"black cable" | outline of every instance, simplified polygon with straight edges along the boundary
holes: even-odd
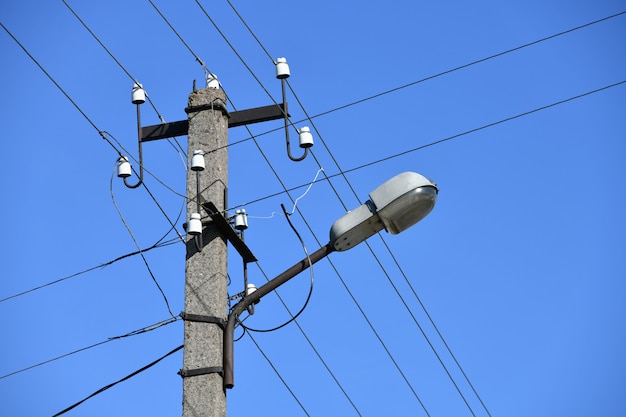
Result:
[[[61,92],[81,114],[89,123],[112,148],[121,156],[122,154],[115,146],[103,133],[95,124],[68,94],[58,83],[30,53],[8,29],[0,21],[0,25],[27,55],[39,68],[48,78]]]
[[[475,415],[471,407],[444,363],[422,328],[394,284],[389,275],[385,270],[380,261],[367,241],[366,243],[370,251],[379,264],[392,286],[403,303],[424,337],[431,348],[461,397],[472,414]],[[228,3],[261,47],[272,61],[273,61],[272,57],[248,25],[229,0],[227,0]],[[453,354],[452,355],[456,363],[461,370],[464,376],[470,385],[473,391],[488,414],[490,414],[484,403],[471,383]],[[287,83],[298,103],[306,115],[308,120],[312,123],[312,121],[291,85]],[[322,141],[332,159],[335,163],[340,172],[343,172],[335,158],[323,139]],[[358,196],[351,185],[346,176],[342,174],[346,182],[358,200]],[[331,181],[328,180],[329,184],[341,202],[341,198],[338,194]],[[382,236],[381,236],[392,257],[393,254]],[[443,337],[436,326],[435,328],[441,339]],[[321,134],[314,125],[317,134],[321,139]],[[426,310],[425,311],[434,326],[434,322]],[[396,262],[402,273],[406,278],[404,272],[398,263]],[[442,339],[451,354],[452,353],[446,342]],[[314,157],[317,163],[321,167],[320,163],[314,155]],[[477,61],[469,65],[471,65],[483,61]],[[409,85],[404,86],[399,88],[409,87]],[[420,302],[424,310],[425,306]],[[495,57],[493,56],[487,59]],[[417,295],[414,290],[414,294]]]
[[[162,237],[158,242],[153,245],[143,249],[122,255],[112,260],[69,275],[30,289],[21,292],[4,298],[0,299],[0,303],[35,291],[81,275],[94,270],[102,268],[127,258],[138,255],[142,252],[146,252],[150,250],[167,246],[174,244],[179,239],[172,239],[161,243]]]
[[[626,14],[626,10],[618,13],[560,32],[504,51],[486,57],[439,73],[416,81],[411,82],[353,102],[327,111],[313,116],[318,117],[359,104],[397,91],[403,89],[446,75],[501,56],[538,44],[581,29],[609,20],[620,16]]]
[[[301,333],[311,348],[336,384],[358,415],[363,416],[342,385],[329,366],[306,333],[297,320],[294,320],[294,323]],[[287,311],[289,315],[293,316],[287,304],[279,294],[278,289],[273,292]],[[267,281],[269,281],[269,277],[262,268],[259,262],[255,263]],[[245,328],[243,333],[239,339],[245,335]]]
[[[131,378],[155,365],[162,360],[171,355],[182,349],[185,345],[181,345],[166,354],[147,365],[117,381],[107,385],[101,388],[83,399],[61,411],[53,415],[52,417],[57,417],[69,411],[91,398],[105,391],[114,386]]]
[[[113,204],[122,222],[123,223],[136,246],[149,274],[157,288],[161,294],[164,301],[169,312],[172,317],[176,317],[175,316],[172,311],[168,300],[162,288],[158,282],[150,267],[148,262],[143,252],[141,252],[141,248],[134,235],[130,227],[126,221],[121,211],[116,202],[113,190],[113,179],[115,175],[115,168],[110,179],[110,192]]]
[[[196,2],[206,16],[240,60],[261,86],[265,90],[269,97],[273,99],[271,95],[256,76],[249,66],[245,62],[233,46],[228,40],[213,20],[199,2],[198,0]],[[392,360],[400,373],[409,386],[411,390],[422,407],[427,414],[429,414],[419,397],[406,377],[389,351],[386,349]],[[253,139],[257,147],[274,173],[277,179],[286,191],[286,189],[283,182],[261,149],[253,135]],[[316,236],[304,217],[302,217],[312,234]],[[385,346],[381,338],[379,337],[380,342]],[[298,208],[298,212],[302,215],[301,211]],[[353,296],[353,299],[356,304],[356,300]],[[349,291],[347,285],[345,289]],[[293,200],[290,195],[290,197],[293,203]],[[373,327],[371,328],[376,333]],[[363,314],[365,313],[361,310]]]
[[[409,287],[437,334],[460,371],[483,408],[489,417],[491,417],[491,414],[486,405],[480,396],[463,368],[452,351],[430,314],[405,273],[399,264],[396,257],[388,246],[386,240],[379,234],[384,245],[386,247],[394,262],[400,271],[406,283]],[[431,348],[434,349],[431,344]]]
[[[596,89],[540,107],[475,128],[438,140],[398,153],[351,168],[333,174],[327,175],[318,181],[328,180],[352,172],[359,170],[399,157],[464,136],[529,115],[578,99],[624,84],[626,79],[618,82]],[[231,210],[250,205],[306,187],[310,184],[306,183],[253,200],[228,208]]]
[[[309,416],[311,415],[307,411],[304,406],[297,397],[293,391],[282,376],[269,358],[261,348],[252,335],[249,332],[248,335],[259,351],[266,360],[270,366],[294,399],[298,404],[306,415]]]
[[[593,90],[559,101],[522,113],[466,131],[414,148],[386,157],[346,170],[339,174],[335,174],[334,176],[341,175],[368,167],[372,165],[387,161],[404,155],[436,145],[473,133],[498,125],[544,110],[596,93],[624,84],[626,80],[623,80],[594,90]]]
[[[228,45],[242,63],[260,85],[266,93],[270,97],[272,96],[242,57],[238,52],[234,46],[228,39],[208,13],[199,1],[200,0],[195,0],[197,4],[201,10],[223,39]],[[276,101],[273,102],[278,105]]]
[[[156,323],[120,336],[109,337],[108,339],[102,341],[67,353],[44,361],[10,373],[0,376],[0,379],[6,378],[13,375],[32,369],[57,360],[70,356],[83,351],[88,350],[106,343],[124,338],[129,337],[148,332],[167,325],[180,319],[177,317],[173,317]]]
[[[287,321],[280,325],[269,329],[257,329],[244,325],[242,321],[238,323],[246,330],[254,332],[259,332],[263,333],[275,331],[280,329],[295,321],[305,310],[311,298],[314,286],[314,276],[312,263],[309,256],[308,250],[307,250],[303,240],[291,221],[290,218],[290,214],[286,210],[283,204],[280,204],[285,217],[290,226],[298,238],[302,246],[309,263],[312,266],[309,268],[310,274],[310,286],[308,294],[304,304],[300,310]]]
[[[457,71],[508,54],[558,37],[620,16],[626,14],[626,10],[618,13],[554,34],[504,51],[495,54],[430,76],[391,89],[331,109],[295,122],[296,124],[327,115],[334,112],[395,92]],[[271,60],[272,57],[256,36],[242,18],[240,18],[245,25]],[[256,138],[283,129],[284,128],[280,127],[256,134]],[[231,143],[226,146],[233,146],[251,140],[251,137]],[[240,16],[238,12],[234,11]]]
[[[62,0],[64,4],[83,26],[92,36],[108,54],[135,84],[140,85],[136,78],[131,75],[130,73],[103,43],[80,17],[74,10],[66,1],[67,0]],[[146,98],[156,113],[159,120],[163,123],[165,123],[164,119],[148,95],[146,93]]]
[[[170,28],[184,45],[188,50],[194,57],[197,62],[202,66],[202,68],[209,72],[210,72],[204,62],[200,58],[192,49],[173,26],[161,11],[154,3],[152,0],[148,0],[151,5]]]
[[[472,415],[476,416],[475,412],[439,354],[426,333],[418,321],[394,283],[390,275],[384,267],[378,256],[371,246],[369,242],[365,240],[365,244],[372,256],[378,264],[389,283],[394,290],[429,346],[456,390]],[[287,83],[293,95],[310,122],[338,170],[342,173],[342,177],[357,200],[360,204],[362,203],[357,193],[340,166],[337,160],[323,138],[316,126],[310,118],[308,113],[304,107],[298,96],[289,83]],[[343,201],[337,190],[328,178],[328,182],[346,212],[348,208]],[[314,152],[310,151],[317,164],[322,167]],[[484,403],[478,394],[474,389],[474,393],[479,399],[484,406]],[[398,262],[396,263],[402,274],[404,273]],[[384,237],[378,232],[378,234],[386,245]],[[393,254],[388,246],[386,246],[392,258]],[[462,372],[466,379],[468,374]],[[456,360],[456,363],[460,368],[460,364]],[[471,387],[474,386],[468,381]],[[421,305],[425,310],[425,305]],[[490,412],[485,408],[488,414]],[[437,332],[440,336],[441,332]]]

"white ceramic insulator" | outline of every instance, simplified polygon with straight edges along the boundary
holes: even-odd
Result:
[[[207,75],[207,80],[206,78],[207,84],[207,88],[219,89],[220,88],[220,84],[218,80],[217,75],[212,73]]]
[[[248,218],[246,211],[243,209],[236,211],[235,220],[235,229],[240,230],[244,230],[248,228]]]
[[[285,79],[289,77],[290,75],[290,71],[286,58],[282,57],[284,58],[277,58],[276,63],[276,78],[281,79]]]
[[[194,150],[191,162],[191,169],[194,171],[203,171],[205,168],[205,166],[204,151],[200,150]]]
[[[189,234],[194,235],[198,235],[202,233],[202,226],[201,217],[199,213],[192,213],[188,224],[188,228],[187,230]]]
[[[131,165],[128,160],[127,158],[122,156],[118,159],[117,170],[117,176],[121,178],[126,178],[131,176],[132,172]]]
[[[250,283],[248,283],[246,289],[246,295],[248,296],[257,290],[257,288],[254,284]]]
[[[146,99],[145,90],[143,89],[141,84],[134,83],[132,91],[132,103],[135,104],[141,104],[145,103]]]
[[[313,146],[313,137],[310,131],[309,127],[305,126],[300,129],[299,134],[299,146],[302,148],[308,148]]]

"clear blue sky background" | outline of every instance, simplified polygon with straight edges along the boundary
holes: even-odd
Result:
[[[485,128],[480,128],[626,80],[626,14],[453,71],[448,71],[626,10],[625,1],[409,1],[369,2],[320,0],[313,2],[232,2],[272,57],[286,56],[292,71],[291,84],[306,113],[289,92],[290,111],[296,126],[314,126],[314,156],[296,164],[287,159],[280,121],[251,126],[256,142],[244,128],[230,129],[230,208],[244,205],[251,217],[246,241],[260,262],[250,267],[250,280],[260,285],[305,256],[302,247],[280,212],[280,203],[291,209],[305,186],[285,194],[279,179],[289,189],[311,183],[321,166],[324,172],[301,200],[292,219],[310,251],[327,242],[329,226],[348,209],[356,208],[376,186],[398,173],[411,169],[435,180],[441,189],[437,206],[425,220],[399,236],[384,235],[316,265],[313,297],[296,325],[261,334],[245,335],[236,345],[236,387],[228,392],[228,416],[286,416],[417,415],[452,416],[541,416],[626,416],[626,302],[626,259],[624,247],[626,200],[626,83]],[[185,250],[164,215],[144,188],[129,190],[113,174],[117,153],[97,133],[106,130],[136,158],[136,111],[130,100],[132,81],[60,1],[2,1],[0,19],[95,124],[95,129],[4,30],[0,32],[0,118],[2,129],[3,244],[0,294],[0,416],[49,416],[158,358],[183,343],[182,320],[140,335],[111,341],[19,373],[14,372],[168,319],[169,310],[139,255],[16,297],[11,296],[100,265],[137,249],[113,204],[112,195],[141,248],[149,247],[164,236],[175,243],[144,254],[175,315],[183,309]],[[132,76],[141,82],[166,122],[182,120],[194,79],[204,88],[202,68],[148,1],[74,1],[69,3]],[[273,63],[225,1],[200,2],[261,83],[263,89],[209,21],[195,1],[154,1],[195,53],[218,75],[237,110],[266,105],[281,99]],[[66,414],[76,416],[173,416],[181,414],[182,382],[176,373],[183,365],[180,351],[151,368],[89,400]],[[146,185],[179,232],[183,233],[185,169],[173,143],[158,141],[144,145],[144,166],[159,179],[147,175]],[[264,299],[246,323],[255,328],[274,327],[290,317],[275,294]],[[311,279],[305,273],[278,291],[292,313],[303,306]],[[242,267],[236,253],[230,252],[230,295],[242,289]],[[301,120],[420,80],[424,81],[305,122]],[[142,106],[142,125],[160,123],[149,104]],[[468,378],[464,376],[431,323],[435,324]],[[311,346],[315,348],[335,377],[331,376]],[[177,140],[186,151],[186,136]]]

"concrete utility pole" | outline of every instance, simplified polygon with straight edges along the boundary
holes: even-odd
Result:
[[[184,345],[183,368],[181,372],[183,379],[183,417],[226,417],[226,395],[224,390],[222,364],[223,326],[227,316],[227,245],[224,237],[199,206],[198,189],[205,200],[214,203],[219,211],[225,210],[228,179],[228,156],[227,151],[228,119],[225,110],[225,95],[223,91],[213,88],[193,91],[189,96],[188,119],[188,161],[190,168],[193,150],[204,150],[206,169],[200,172],[188,170],[186,195],[188,200],[187,219],[194,213],[200,213],[206,225],[201,236],[194,237],[188,234],[186,263]]]

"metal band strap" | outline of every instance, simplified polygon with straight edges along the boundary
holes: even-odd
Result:
[[[220,100],[212,103],[196,105],[197,106],[189,106],[184,109],[187,114],[190,114],[202,111],[209,110],[217,110],[221,112],[228,117],[231,117],[224,103]]]
[[[215,373],[219,374],[223,377],[223,368],[218,366],[213,367],[209,367],[201,368],[190,370],[181,370],[177,373],[183,378],[192,377]]]
[[[212,316],[208,316],[193,314],[189,314],[182,311],[180,315],[183,320],[187,321],[196,322],[209,323],[216,324],[223,329],[225,328],[226,320],[222,318]]]

